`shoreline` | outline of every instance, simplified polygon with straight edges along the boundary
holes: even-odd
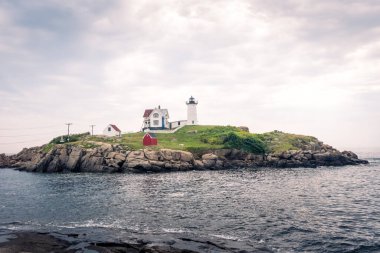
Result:
[[[212,170],[246,168],[297,168],[302,167],[311,168],[315,168],[319,166],[338,166],[368,164],[367,160],[359,159],[357,155],[350,151],[345,151],[341,152],[327,145],[322,146],[320,150],[292,150],[279,153],[261,154],[255,154],[236,149],[226,149],[212,150],[198,154],[180,150],[163,149],[155,150],[147,149],[131,151],[125,149],[119,145],[105,144],[99,147],[88,149],[71,145],[58,145],[46,153],[42,147],[37,147],[23,150],[16,155],[10,156],[0,155],[0,167],[8,167],[23,171],[48,173],[55,172],[84,172],[107,173],[135,173],[158,172],[184,171],[195,170]]]

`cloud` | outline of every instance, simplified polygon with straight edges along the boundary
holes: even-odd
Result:
[[[323,2],[290,0],[254,1],[204,1],[194,0],[183,2],[169,0],[160,2],[148,0],[140,1],[9,1],[0,3],[0,96],[0,113],[1,123],[20,127],[61,124],[64,132],[64,122],[73,121],[73,131],[88,131],[88,124],[96,124],[99,132],[108,123],[116,123],[124,130],[138,130],[141,124],[141,115],[144,109],[161,105],[168,108],[172,119],[183,119],[186,115],[185,101],[191,94],[198,99],[200,122],[206,124],[248,125],[253,131],[261,132],[275,129],[314,135],[336,146],[354,146],[365,140],[361,145],[374,146],[380,134],[372,128],[365,132],[367,122],[379,126],[377,109],[380,105],[377,97],[380,85],[379,63],[380,31],[380,4],[376,1],[333,1]],[[43,140],[11,146],[12,153],[25,145],[41,144],[54,136],[46,135]],[[355,115],[362,120],[351,123],[352,119],[341,115]],[[346,132],[340,132],[341,125],[348,125]],[[1,144],[0,151],[10,151]],[[349,131],[358,133],[353,138]]]

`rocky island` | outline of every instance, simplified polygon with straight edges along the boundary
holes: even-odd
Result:
[[[247,128],[243,127],[221,126],[186,126],[173,134],[158,134],[159,145],[147,148],[142,145],[141,141],[144,133],[137,133],[125,134],[119,137],[92,136],[86,133],[70,136],[70,142],[61,143],[62,137],[57,137],[47,144],[40,147],[26,148],[19,153],[11,156],[0,155],[0,167],[10,167],[32,172],[106,172],[110,173],[117,172],[159,172],[197,170],[245,168],[265,167],[282,168],[355,165],[368,163],[368,161],[359,159],[357,155],[350,151],[340,151],[320,141],[315,137],[291,134],[275,131],[262,134],[255,134],[249,133]]]

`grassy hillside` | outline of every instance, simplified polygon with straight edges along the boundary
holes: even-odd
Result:
[[[277,153],[290,150],[295,150],[310,149],[314,145],[315,145],[319,142],[317,138],[311,136],[307,136],[294,134],[284,133],[276,130],[274,131],[262,134],[261,135],[265,143],[266,147],[269,152]]]
[[[158,146],[152,146],[149,148],[156,149],[166,148],[173,149],[181,149],[193,152],[199,152],[216,149],[229,148],[235,148],[258,154],[273,152],[280,152],[288,150],[297,150],[305,147],[305,145],[319,141],[313,137],[283,133],[278,131],[261,134],[254,134],[246,132],[237,127],[227,126],[186,126],[174,133],[170,134],[157,134],[158,142]],[[144,148],[142,141],[144,134],[143,132],[132,133],[124,134],[120,137],[115,137],[91,136],[88,134],[75,135],[71,136],[70,143],[88,148],[92,148],[105,143],[119,144],[133,150]],[[45,148],[47,150],[60,143],[61,137],[57,137],[50,142]]]

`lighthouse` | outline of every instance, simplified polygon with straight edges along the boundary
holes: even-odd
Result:
[[[197,106],[198,102],[191,96],[187,102],[186,103],[188,108],[187,109],[187,125],[196,125],[198,124],[197,115]]]

